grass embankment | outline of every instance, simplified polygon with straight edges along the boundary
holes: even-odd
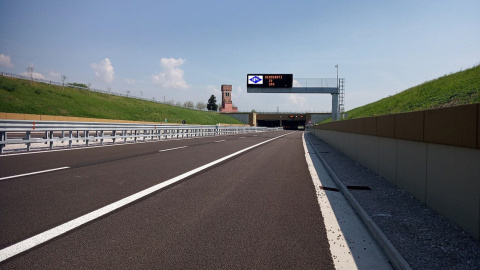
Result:
[[[391,114],[415,111],[455,106],[480,102],[480,64],[478,66],[433,80],[408,89],[400,93],[348,111],[348,119],[367,117]]]
[[[183,119],[189,124],[196,124],[213,125],[218,123],[233,124],[243,124],[243,123],[227,115],[221,114],[214,112],[199,111],[130,98],[99,93],[91,91],[45,84],[31,81],[6,77],[0,77],[0,112],[65,116],[105,119],[128,120],[138,121],[159,122],[163,123],[166,117],[169,123],[181,123]]]

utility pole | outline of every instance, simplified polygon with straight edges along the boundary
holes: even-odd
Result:
[[[339,84],[338,73],[338,64],[335,65],[335,66],[337,70],[337,90],[339,88]]]

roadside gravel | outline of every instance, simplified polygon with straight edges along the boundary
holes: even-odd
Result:
[[[413,269],[480,269],[480,242],[470,236],[460,228],[450,221],[425,205],[408,193],[392,185],[386,180],[367,168],[362,166],[328,144],[308,132],[309,138],[313,145],[321,154],[340,180],[347,186],[368,186],[372,190],[349,190],[355,198]]]

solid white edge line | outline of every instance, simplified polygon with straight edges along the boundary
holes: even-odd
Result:
[[[327,239],[329,240],[330,252],[335,269],[357,269],[352,253],[350,251],[349,247],[336,216],[332,209],[332,207],[325,190],[321,189],[322,185],[306,143],[305,132],[302,136],[303,145],[306,161],[316,193],[317,198],[317,202],[321,211],[324,224],[325,224]],[[340,244],[336,244],[334,248],[330,242],[335,241]],[[341,261],[337,260],[341,257]]]
[[[328,164],[325,160],[320,154],[316,148],[312,147],[323,165],[328,173],[336,184],[340,191],[345,197],[349,202],[352,207],[357,213],[374,238],[383,250],[390,261],[390,263],[394,269],[401,269],[410,270],[412,269],[408,263],[403,257],[396,249],[390,241],[371,218],[361,206],[358,202],[348,190],[345,185],[341,182]],[[306,139],[312,144],[309,138]]]
[[[71,168],[69,167],[62,167],[58,168],[52,169],[40,171],[28,173],[17,175],[5,177],[0,178],[0,181],[9,179],[18,178],[20,177],[33,175],[45,173],[55,171],[67,169]]]
[[[186,148],[189,146],[183,146],[182,147],[178,147],[167,149],[157,151],[159,152],[164,152],[174,150]]]
[[[80,226],[96,219],[131,203],[161,189],[208,168],[249,150],[279,138],[289,135],[294,132],[291,132],[265,141],[246,148],[202,166],[185,173],[156,185],[139,192],[113,203],[58,226],[17,243],[0,250],[0,262],[21,253],[61,235]]]

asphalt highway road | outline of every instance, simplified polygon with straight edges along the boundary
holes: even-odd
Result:
[[[301,132],[278,131],[262,133],[143,143],[8,156],[0,156],[0,254],[12,246],[97,210],[207,164],[259,143],[265,143],[186,177],[180,181],[151,193],[43,243],[32,247],[0,262],[0,269],[246,269],[334,269],[322,216],[304,155]],[[32,175],[20,175],[53,169],[60,169]]]

